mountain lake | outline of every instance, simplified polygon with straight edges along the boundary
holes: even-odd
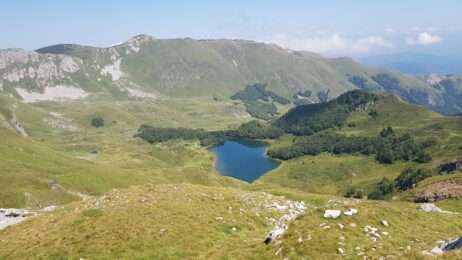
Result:
[[[250,183],[254,181],[264,174],[276,168],[281,163],[266,156],[266,153],[268,149],[265,143],[252,140],[234,139],[232,140],[228,140],[222,144],[211,148],[211,151],[216,155],[217,159],[215,166],[216,169],[221,175],[233,177]]]

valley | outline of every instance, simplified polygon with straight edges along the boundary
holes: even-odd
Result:
[[[2,122],[0,129],[0,207],[26,209],[35,213],[20,223],[0,230],[0,259],[54,258],[77,259],[137,258],[208,259],[235,258],[297,258],[387,257],[421,259],[423,250],[431,250],[439,240],[460,236],[460,167],[450,174],[442,174],[440,168],[446,163],[462,159],[462,121],[460,116],[446,116],[460,113],[461,103],[455,94],[447,97],[449,90],[459,94],[459,79],[455,76],[430,84],[428,80],[392,71],[367,67],[347,58],[329,59],[312,53],[290,51],[274,45],[238,40],[195,40],[189,39],[159,40],[143,34],[112,48],[96,48],[76,45],[52,46],[29,53],[18,50],[0,50],[0,111]],[[220,169],[220,155],[213,152],[217,145],[229,145],[235,138],[264,143],[269,149],[259,147],[248,165],[264,159],[264,170],[236,178],[225,176]],[[411,183],[412,188],[402,191],[395,187],[379,200],[367,199],[386,177],[394,186],[407,167],[428,170],[432,174]],[[451,190],[428,201],[450,213],[418,211],[417,198],[435,190]],[[327,219],[322,216],[326,210],[346,211],[357,209],[357,215]],[[243,163],[250,153],[238,149],[239,158],[230,165]],[[456,259],[460,254],[448,252],[442,259]],[[268,243],[263,242],[275,232],[283,232]],[[378,228],[377,236],[368,227]],[[53,212],[43,211],[52,205]],[[390,226],[381,224],[384,219]]]

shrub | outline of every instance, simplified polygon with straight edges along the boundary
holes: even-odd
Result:
[[[390,194],[394,192],[395,188],[393,182],[391,181],[386,177],[384,177],[375,187],[373,191],[368,195],[368,199],[377,200],[382,200],[386,198]]]
[[[100,127],[104,126],[104,119],[101,117],[94,117],[96,118],[92,118],[91,122],[92,126],[97,127],[97,128]]]
[[[359,190],[354,187],[350,187],[347,191],[345,197],[350,198],[362,198],[363,196],[363,191],[361,190]]]
[[[427,178],[432,176],[432,172],[430,170],[426,169],[417,169],[417,170],[407,167],[400,174],[397,178],[396,181],[396,186],[399,190],[404,191],[412,188],[419,182]]]

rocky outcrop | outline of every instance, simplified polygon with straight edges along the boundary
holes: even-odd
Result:
[[[434,74],[430,74],[423,76],[423,80],[427,83],[431,85],[435,85],[439,84],[439,83],[447,78],[448,77],[444,75]]]
[[[27,137],[28,135],[24,128],[20,123],[17,118],[16,114],[12,113],[10,114],[10,118],[5,117],[4,115],[0,113],[0,126],[2,126],[6,128],[11,131],[15,132],[23,137]]]
[[[427,255],[443,255],[445,252],[457,250],[462,250],[462,236],[457,239],[451,240],[453,239],[449,239],[445,241],[440,241],[438,246],[435,247],[429,251],[427,250],[423,251],[422,254]]]
[[[5,69],[4,74],[0,76],[6,81],[14,83],[24,79],[34,80],[38,84],[46,84],[53,80],[62,79],[66,78],[67,74],[77,72],[80,68],[82,61],[77,58],[65,55],[40,54],[35,52],[30,52],[19,49],[7,49],[5,50],[0,50],[0,69]]]
[[[4,50],[0,50],[0,69],[3,69],[13,64],[21,64],[38,62],[39,58],[39,54],[35,52],[28,52],[24,50],[20,49],[6,49]]]
[[[101,73],[102,75],[106,75],[111,76],[112,80],[112,81],[116,81],[120,79],[121,78],[123,74],[120,68],[121,63],[122,59],[118,59],[112,64],[106,65],[106,66],[102,68]]]
[[[279,220],[274,222],[274,229],[270,231],[270,232],[264,241],[265,244],[269,244],[272,241],[276,239],[281,237],[288,229],[288,223],[297,219],[299,215],[305,213],[306,205],[304,202],[300,202],[288,200],[281,205],[279,203],[275,202],[266,206],[268,208],[273,208],[280,212],[285,213]]]
[[[74,73],[78,71],[79,69],[79,65],[81,62],[81,61],[71,57],[62,55],[64,56],[60,56],[61,60],[59,64],[59,67],[62,71],[70,73]]]
[[[419,205],[417,208],[418,210],[426,212],[431,212],[448,213],[452,213],[448,211],[445,211],[439,208],[435,205],[430,203],[426,203],[426,204]]]
[[[0,230],[5,228],[6,227],[20,222],[24,220],[33,213],[23,209],[5,208],[0,208]]]

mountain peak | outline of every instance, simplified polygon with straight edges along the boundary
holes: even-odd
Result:
[[[147,34],[141,34],[133,37],[124,43],[125,44],[140,44],[145,43],[150,41],[154,41],[156,39],[152,36]]]

